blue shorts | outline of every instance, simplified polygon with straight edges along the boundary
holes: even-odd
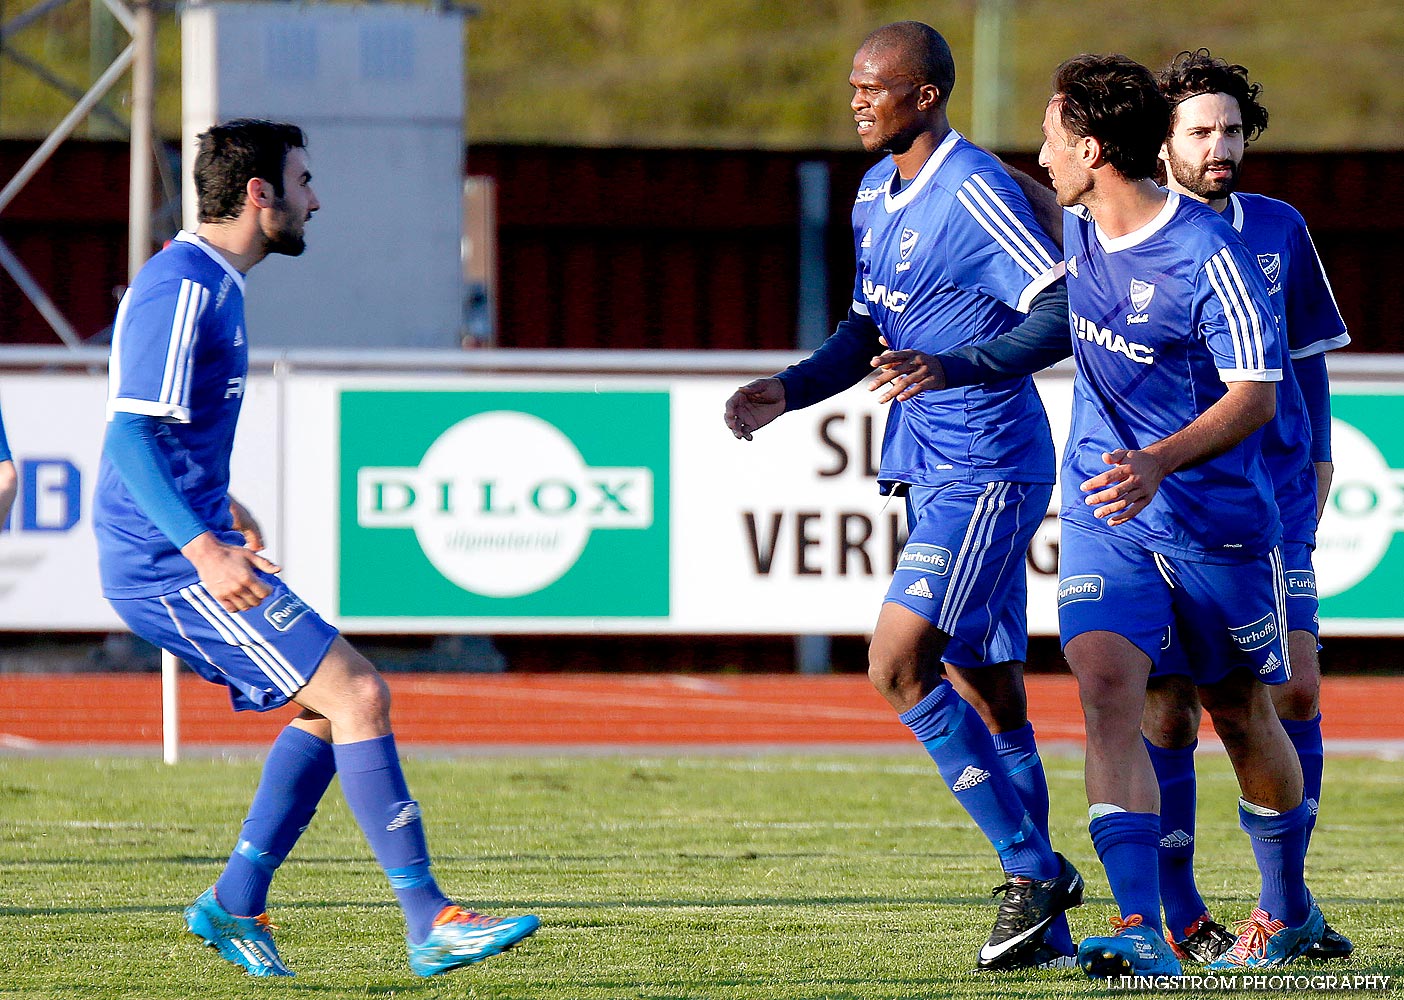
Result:
[[[986,484],[951,483],[938,487],[909,487],[906,497],[909,539],[902,552],[885,601],[898,604],[926,619],[950,638],[941,659],[962,668],[1024,660],[1027,649],[1027,596],[1026,559],[1028,546],[1047,512],[1052,484],[995,482]]]
[[[112,607],[135,634],[177,656],[208,681],[228,686],[234,709],[265,711],[285,705],[310,679],[338,633],[278,578],[259,571],[259,575],[273,590],[256,608],[236,613],[226,611],[201,583],[196,582],[173,593],[157,597],[111,600]]]
[[[1059,619],[1062,645],[1088,631],[1105,631],[1124,636],[1148,656],[1156,673],[1185,673],[1201,685],[1217,683],[1238,667],[1249,669],[1265,684],[1281,684],[1291,678],[1285,631],[1285,585],[1280,552],[1276,549],[1257,559],[1227,566],[1167,557],[1116,539],[1114,531],[1093,529],[1064,520],[1060,545]]]

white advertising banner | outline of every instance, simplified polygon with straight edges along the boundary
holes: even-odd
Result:
[[[906,534],[903,502],[878,495],[875,478],[885,412],[861,386],[812,408],[787,414],[746,442],[734,440],[720,417],[738,378],[555,377],[413,378],[306,376],[288,382],[285,449],[288,495],[282,551],[290,583],[327,617],[352,632],[758,633],[866,633],[873,625]],[[1042,538],[1032,558],[1042,576],[1031,602],[1039,631],[1054,631],[1056,545]],[[1053,377],[1051,406],[1066,408],[1067,380]]]
[[[0,629],[14,631],[116,630],[125,628],[101,595],[91,513],[104,431],[107,384],[105,374],[70,373],[52,374],[25,373],[0,375],[0,404],[19,479],[18,494],[6,529],[0,536]],[[233,460],[236,495],[257,514],[272,543],[276,543],[280,487],[275,443],[278,439],[277,386],[269,376],[251,378],[246,390],[242,420]]]
[[[329,619],[350,632],[373,633],[863,634],[873,626],[905,533],[903,502],[880,497],[874,482],[885,411],[861,385],[814,408],[788,413],[746,442],[735,440],[721,422],[724,401],[747,376],[331,374],[290,370],[250,378],[234,458],[233,492],[255,513],[289,584]],[[0,398],[20,477],[19,497],[0,543],[0,628],[17,631],[119,629],[120,624],[100,594],[90,512],[104,425],[105,377],[91,372],[0,375]],[[1318,581],[1325,634],[1404,635],[1403,544],[1404,395],[1393,381],[1338,383],[1334,394],[1337,471],[1320,534]],[[1057,521],[1051,510],[1029,553],[1029,622],[1034,634],[1056,635]],[[1056,371],[1038,378],[1058,448],[1066,435],[1072,378]]]

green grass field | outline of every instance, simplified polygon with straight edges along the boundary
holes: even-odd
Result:
[[[841,998],[1106,996],[1109,990],[1069,971],[978,977],[967,972],[994,916],[988,889],[1000,880],[992,855],[922,756],[826,756],[411,759],[409,779],[425,810],[439,880],[451,893],[490,911],[537,912],[545,926],[519,950],[437,980],[418,980],[406,968],[399,910],[335,789],[277,880],[271,910],[283,956],[298,973],[296,980],[251,981],[184,932],[180,909],[216,877],[259,775],[257,760],[193,761],[170,769],[152,760],[0,757],[0,998],[372,997],[615,998]],[[1358,943],[1351,971],[1392,975],[1395,996],[1404,985],[1404,762],[1330,759],[1326,808],[1309,863],[1314,889],[1332,923]],[[1233,784],[1223,757],[1206,757],[1201,764],[1200,883],[1221,919],[1245,917],[1255,892],[1249,843],[1236,827]],[[1050,758],[1055,840],[1088,877],[1090,901],[1073,915],[1074,935],[1101,932],[1113,909],[1085,829],[1079,760]],[[1302,974],[1338,972],[1344,967],[1298,966]]]

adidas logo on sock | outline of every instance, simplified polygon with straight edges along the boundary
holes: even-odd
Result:
[[[421,816],[419,804],[412,800],[403,804],[397,815],[385,828],[387,832],[393,832],[408,826],[418,820]]]
[[[988,780],[991,772],[979,768],[973,765],[966,767],[952,787],[953,792],[960,792],[974,787]]]
[[[1160,839],[1159,845],[1163,848],[1181,848],[1191,846],[1194,842],[1194,838],[1182,829],[1178,829]]]
[[[909,586],[905,591],[906,595],[933,600],[934,596],[924,576],[918,578],[916,582]]]

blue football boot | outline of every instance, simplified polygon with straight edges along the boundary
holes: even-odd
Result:
[[[1278,967],[1285,965],[1304,955],[1322,936],[1326,922],[1319,907],[1313,902],[1305,922],[1297,927],[1287,927],[1282,921],[1274,919],[1262,909],[1255,907],[1248,919],[1234,926],[1239,935],[1233,946],[1218,959],[1206,966],[1207,970],[1228,970]]]
[[[453,905],[444,908],[436,918],[428,936],[422,943],[407,942],[410,968],[417,975],[426,977],[436,975],[478,962],[507,950],[535,932],[541,924],[537,916],[497,917],[481,914]]]
[[[1078,946],[1077,963],[1089,977],[1110,979],[1122,976],[1180,976],[1182,968],[1169,943],[1154,929],[1144,926],[1141,915],[1133,914],[1124,919],[1112,918],[1110,922],[1115,932],[1110,936],[1088,937]]]
[[[295,975],[281,960],[269,930],[272,926],[266,913],[251,917],[233,916],[218,903],[212,887],[200,895],[184,912],[188,930],[230,962],[243,968],[249,975],[257,977],[291,977]]]

